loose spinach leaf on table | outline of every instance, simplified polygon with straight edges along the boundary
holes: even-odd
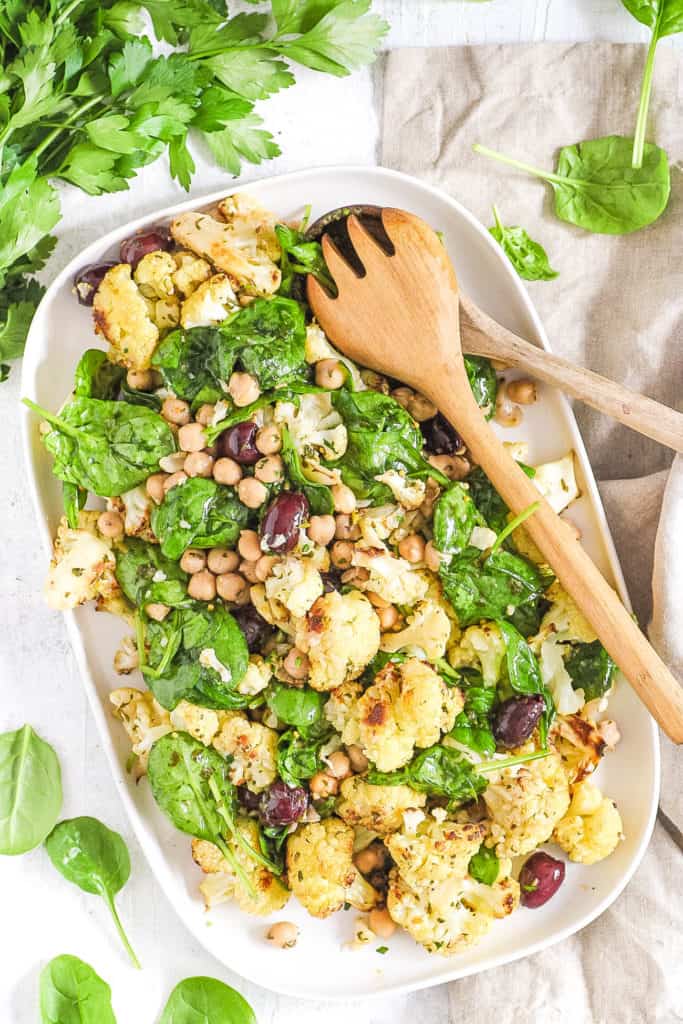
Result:
[[[585,700],[589,701],[601,697],[610,690],[616,670],[616,665],[598,639],[590,643],[585,643],[573,645],[565,661],[565,667],[571,679],[573,689],[583,689]]]
[[[336,289],[323,257],[320,243],[316,241],[307,241],[304,232],[278,223],[274,229],[280,245],[281,251],[280,267],[282,276],[280,288],[280,294],[288,296],[292,294],[292,288],[296,274],[311,274],[322,284],[334,293]]]
[[[206,977],[191,977],[183,980],[173,989],[162,1014],[159,1024],[257,1024],[254,1012],[250,1006],[238,992],[217,979]]]
[[[53,428],[44,438],[45,447],[54,457],[53,473],[59,478],[102,497],[118,496],[142,483],[159,468],[159,460],[175,451],[175,439],[166,421],[151,409],[120,402],[76,397],[56,417],[27,399],[23,402],[45,419]]]
[[[64,954],[56,957],[47,964],[40,975],[40,1008],[42,1024],[116,1024],[111,1002],[111,988],[87,963],[72,955]]]
[[[127,882],[130,875],[130,856],[126,845],[120,834],[106,827],[102,822],[92,817],[84,816],[60,822],[49,835],[45,844],[47,853],[56,869],[68,880],[86,892],[102,896],[109,909],[119,935],[134,966],[140,969],[140,964],[123,928],[113,899]]]
[[[473,855],[469,862],[468,871],[471,877],[477,881],[490,886],[494,884],[498,876],[500,869],[500,862],[494,850],[482,844],[476,854]]]
[[[306,686],[300,688],[290,686],[275,681],[266,692],[266,701],[270,710],[284,724],[296,728],[302,736],[308,736],[326,728],[327,724],[324,715],[325,695]]]
[[[464,363],[471,389],[477,403],[484,413],[487,419],[491,419],[495,412],[495,407],[498,385],[496,374],[489,360],[484,357],[469,355],[464,355]]]
[[[61,808],[62,792],[60,764],[54,749],[37,735],[30,725],[26,724],[19,730],[0,734],[0,855],[21,855],[39,846],[55,825]]]
[[[297,490],[302,491],[308,500],[311,513],[317,515],[334,513],[334,502],[330,488],[326,485],[310,481],[304,474],[300,456],[292,440],[290,432],[285,426],[281,430],[282,445],[280,453],[284,463],[287,477]]]
[[[555,212],[559,218],[591,232],[611,234],[626,234],[643,228],[654,222],[666,208],[670,191],[670,174],[666,153],[654,144],[644,144],[642,167],[632,167],[633,140],[621,136],[612,135],[560,148],[555,174],[516,160],[480,145],[474,146],[476,152],[500,161],[548,182],[555,192]]]
[[[496,205],[493,209],[495,225],[488,229],[490,233],[499,244],[508,258],[517,273],[522,279],[530,281],[546,281],[558,277],[558,272],[552,269],[546,252],[542,245],[531,238],[523,228],[516,226],[507,226],[502,224]]]
[[[105,352],[97,349],[88,349],[82,355],[76,368],[74,382],[74,394],[80,397],[104,400],[115,400],[118,396],[122,382],[127,374],[123,368],[109,361]]]
[[[248,510],[239,500],[233,490],[210,479],[194,477],[168,491],[161,505],[153,507],[151,518],[152,530],[160,542],[163,554],[170,559],[179,559],[188,547],[210,548],[217,546],[233,546],[247,523]]]
[[[192,603],[187,593],[188,574],[183,571],[177,562],[165,557],[158,545],[151,544],[136,538],[127,538],[121,547],[117,550],[115,574],[118,582],[125,596],[137,607],[143,607],[150,603],[161,603],[171,607],[189,607]]]

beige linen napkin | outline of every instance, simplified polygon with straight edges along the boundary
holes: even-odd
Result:
[[[652,227],[628,236],[593,235],[555,219],[550,187],[471,152],[476,141],[537,166],[553,168],[555,152],[562,145],[611,133],[628,134],[632,131],[645,52],[642,46],[595,43],[395,50],[387,56],[383,82],[383,126],[381,162],[441,186],[490,226],[492,204],[497,203],[504,223],[519,224],[546,247],[559,279],[527,285],[556,352],[678,408],[683,408],[683,182],[679,165],[683,154],[683,54],[659,48],[649,130],[668,151],[672,165],[672,197],[665,215]],[[642,1024],[683,1022],[683,906],[680,881],[683,858],[659,825],[644,862],[624,894],[596,923],[554,948],[522,962],[451,985],[452,1020],[468,1024],[494,1018],[497,1024]],[[594,466],[634,606],[641,623],[651,622],[650,636],[673,670],[683,679],[683,458],[669,470],[672,453],[576,402],[575,411]],[[680,757],[665,740],[662,807],[683,826]]]

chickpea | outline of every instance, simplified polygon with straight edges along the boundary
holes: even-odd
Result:
[[[273,567],[278,560],[276,556],[268,555],[263,554],[255,563],[255,575],[258,582],[263,582],[270,576]]]
[[[437,408],[431,401],[421,394],[416,394],[412,399],[408,401],[407,409],[414,419],[420,422],[433,418],[438,412]]]
[[[310,669],[310,663],[306,654],[295,647],[292,647],[285,658],[283,664],[286,672],[294,679],[299,680],[304,679],[308,676]]]
[[[517,406],[512,404],[508,397],[508,386],[503,382],[498,389],[496,400],[496,409],[494,417],[496,422],[505,427],[513,427],[519,425],[523,418],[522,410]]]
[[[399,554],[409,562],[415,564],[424,561],[425,542],[422,536],[416,533],[412,533],[405,537],[399,542],[398,547]]]
[[[355,865],[360,872],[365,875],[369,874],[373,871],[383,867],[384,863],[384,858],[380,848],[374,844],[372,844],[356,853],[353,859]]]
[[[283,921],[275,924],[271,926],[266,934],[266,938],[280,948],[285,949],[293,948],[297,942],[299,934],[299,929],[295,923]]]
[[[370,929],[378,938],[390,938],[394,933],[396,929],[396,924],[391,917],[387,909],[375,907],[370,910],[368,921]]]
[[[315,381],[318,386],[330,390],[334,390],[342,387],[346,378],[346,372],[342,364],[337,359],[324,359],[317,362],[315,368]]]
[[[367,591],[366,595],[373,606],[379,609],[385,609],[390,607],[390,602],[383,598],[377,593],[373,591]]]
[[[352,770],[360,775],[367,770],[369,763],[360,746],[356,744],[351,744],[346,747]]]
[[[353,491],[347,486],[343,484],[334,484],[331,488],[335,511],[345,514],[351,514],[356,508],[356,500]]]
[[[316,799],[324,799],[330,796],[337,794],[339,786],[338,780],[327,773],[321,772],[317,772],[310,780],[309,786],[312,796]]]
[[[343,541],[336,541],[332,546],[330,553],[330,558],[333,565],[338,568],[347,568],[351,566],[353,554],[353,546],[349,542]]]
[[[206,403],[200,406],[195,415],[195,420],[204,426],[208,426],[211,422],[215,413],[215,405]]]
[[[341,540],[355,540],[359,539],[361,535],[359,526],[352,523],[351,516],[346,514],[339,514],[335,516],[335,538]]]
[[[259,535],[256,531],[250,530],[241,530],[237,546],[239,553],[243,559],[254,562],[258,560],[263,553],[261,548]]]
[[[115,539],[123,537],[124,533],[124,522],[121,516],[117,511],[109,510],[101,513],[97,520],[97,529],[104,537]]]
[[[262,454],[267,455],[275,454],[281,450],[282,445],[282,441],[278,427],[273,424],[268,424],[259,429],[256,435],[255,442],[255,446]]]
[[[228,383],[228,391],[237,407],[245,407],[258,399],[260,395],[260,389],[257,379],[250,374],[246,373],[234,372],[231,376]]]
[[[172,454],[162,457],[159,461],[160,469],[169,474],[177,472],[183,468],[186,457],[186,453],[182,452],[173,452]]]
[[[190,452],[199,452],[206,446],[206,437],[204,428],[200,423],[194,423],[189,423],[180,427],[178,438],[179,446],[183,451]]]
[[[184,472],[190,477],[199,477],[208,478],[212,476],[214,460],[206,451],[197,451],[189,453],[184,463]]]
[[[350,774],[350,761],[348,756],[343,751],[339,750],[330,754],[328,758],[328,772],[335,778],[341,780],[347,778]]]
[[[188,592],[189,596],[196,600],[203,601],[211,601],[215,599],[216,595],[216,578],[208,569],[204,569],[199,572],[192,575],[188,583]]]
[[[402,386],[392,391],[391,395],[403,408],[407,409],[409,402],[416,396],[412,389]]]
[[[465,478],[469,472],[470,468],[470,464],[468,460],[462,456],[458,455],[442,455],[431,455],[428,460],[430,464],[440,471],[451,480],[460,480]]]
[[[186,473],[183,471],[179,471],[170,475],[164,480],[163,487],[165,493],[167,493],[174,487],[185,483],[188,478]]]
[[[307,529],[308,537],[315,543],[324,547],[328,545],[335,535],[336,529],[336,523],[333,515],[315,515],[310,518],[309,525]]]
[[[254,472],[256,479],[266,483],[274,483],[280,480],[283,476],[284,468],[282,459],[278,454],[266,456],[255,465]]]
[[[239,464],[231,458],[225,457],[217,459],[213,466],[213,477],[216,482],[227,485],[233,486],[237,485],[242,478],[243,473]]]
[[[183,554],[180,560],[180,568],[185,572],[191,575],[201,572],[206,568],[207,560],[205,552],[197,549],[188,548]]]
[[[134,390],[143,391],[152,391],[156,385],[156,375],[154,371],[148,369],[139,371],[131,370],[127,371],[126,379],[128,387]]]
[[[237,492],[240,501],[249,508],[254,509],[260,507],[266,500],[268,496],[268,491],[264,484],[253,477],[246,477],[241,480],[237,486]]]
[[[146,605],[145,610],[147,616],[155,621],[159,622],[163,621],[170,611],[169,607],[160,603],[151,603]]]
[[[256,561],[251,561],[243,560],[240,564],[239,569],[240,573],[244,576],[247,581],[252,584],[259,582],[256,572]]]
[[[383,632],[393,629],[399,620],[399,614],[397,610],[394,606],[390,606],[387,608],[375,609],[380,623],[380,627]]]
[[[168,474],[163,473],[156,473],[147,478],[145,485],[146,491],[149,496],[156,504],[160,504],[163,500],[165,492],[164,484]]]
[[[244,596],[248,602],[249,596],[249,588],[247,582],[243,576],[235,572],[227,572],[216,577],[216,588],[219,596],[226,601],[240,604],[245,603]]]
[[[239,564],[239,558],[236,552],[223,548],[212,548],[208,553],[207,562],[209,570],[216,575],[234,572],[237,568]]]
[[[537,398],[536,383],[530,379],[518,379],[507,384],[507,395],[512,402],[516,402],[522,405],[529,405],[534,403]]]
[[[369,570],[363,567],[353,567],[342,573],[341,579],[342,583],[358,586],[367,582],[370,578],[370,574]]]
[[[168,397],[162,402],[161,415],[170,423],[179,426],[189,424],[191,417],[191,412],[189,404],[183,400],[172,397]]]
[[[425,555],[424,559],[427,566],[432,572],[438,572],[441,564],[441,554],[431,540],[426,544],[425,551]]]

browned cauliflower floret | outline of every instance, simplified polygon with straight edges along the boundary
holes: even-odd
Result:
[[[98,511],[80,511],[77,530],[71,529],[65,517],[61,518],[54,544],[54,552],[45,585],[45,598],[50,607],[57,610],[71,609],[91,599],[96,599],[105,606],[121,597],[120,590],[115,575],[115,559],[110,538],[103,537],[98,533],[96,524],[99,515]]]
[[[166,299],[174,295],[174,286],[173,275],[176,271],[176,264],[171,254],[162,250],[158,250],[146,254],[139,262],[133,272],[133,278],[143,296],[148,299]]]
[[[281,910],[288,901],[289,892],[274,874],[256,861],[235,840],[226,840],[227,844],[249,881],[252,889],[251,893],[243,880],[215,845],[205,840],[192,839],[192,857],[206,875],[200,887],[207,909],[233,898],[246,913],[262,916]],[[237,821],[237,827],[242,835],[253,848],[259,849],[258,827],[252,819],[240,817]]]
[[[433,600],[426,598],[415,606],[408,618],[408,625],[398,632],[388,632],[382,635],[381,650],[388,652],[396,652],[404,648],[419,648],[428,660],[433,661],[444,656],[451,633],[451,621],[443,608]]]
[[[591,781],[583,781],[574,786],[569,811],[556,826],[553,835],[553,840],[568,853],[570,860],[585,864],[593,864],[609,856],[614,850],[623,836],[622,820],[614,802],[603,796],[600,790]]]
[[[394,867],[390,873],[387,897],[387,908],[392,919],[408,933],[429,952],[437,952],[445,956],[453,955],[475,943],[488,932],[493,922],[492,915],[478,912],[466,905],[462,898],[461,879],[454,879],[455,884],[444,883],[439,901],[434,902],[432,894],[427,889],[418,891],[412,889]]]
[[[122,722],[131,742],[132,750],[138,760],[138,774],[145,774],[150,749],[156,740],[173,730],[169,714],[155,699],[151,692],[129,687],[113,690],[109,696],[113,709],[113,714]]]
[[[416,747],[423,748],[436,743],[444,732],[449,731],[464,703],[460,689],[448,687],[441,678],[427,663],[412,658],[400,664],[389,662],[355,705],[344,729],[342,739],[345,744],[359,744],[365,754],[380,771],[391,771],[401,767],[410,760]]]
[[[352,776],[342,782],[340,799],[335,810],[346,823],[355,827],[363,827],[370,831],[383,835],[401,829],[404,819],[404,812],[411,811],[424,807],[427,795],[415,791],[406,785],[374,785],[369,783],[361,776]]]
[[[213,739],[213,746],[221,755],[232,758],[229,770],[231,780],[235,785],[245,784],[254,792],[260,792],[273,782],[277,773],[277,750],[278,734],[273,730],[257,722],[252,722],[239,713],[227,713],[219,732]]]
[[[549,839],[555,826],[566,813],[570,800],[568,783],[559,755],[553,752],[546,757],[504,769],[493,777],[483,795],[491,820],[490,834],[499,857],[511,857],[529,853]]]
[[[305,616],[296,621],[295,645],[308,655],[310,665],[309,684],[318,691],[333,690],[349,679],[357,678],[378,651],[380,639],[379,620],[372,605],[363,595],[356,591],[344,594],[333,591],[318,598]]]
[[[224,713],[193,704],[185,700],[181,700],[170,714],[171,723],[175,729],[186,732],[205,745],[208,746],[219,732]]]
[[[124,520],[124,529],[125,535],[139,537],[151,543],[157,543],[157,540],[151,529],[151,517],[152,501],[143,484],[109,500],[108,507],[120,513]]]
[[[180,323],[184,329],[215,325],[226,319],[229,314],[237,308],[236,297],[229,279],[226,274],[217,274],[200,284],[182,304],[180,315]]]
[[[580,781],[593,772],[608,749],[607,743],[600,729],[592,722],[578,714],[559,716],[553,727],[551,737],[554,746],[560,756],[570,784]]]
[[[378,894],[357,870],[352,861],[354,838],[354,830],[336,817],[330,817],[318,822],[301,825],[287,840],[287,865],[289,884],[294,894],[313,917],[325,918],[348,903],[360,910],[368,910],[377,902]]]
[[[96,332],[107,338],[111,347],[108,355],[111,361],[133,370],[143,370],[148,368],[159,339],[159,329],[149,316],[147,303],[132,278],[130,264],[119,264],[110,269],[105,275],[94,296],[93,311]]]
[[[341,734],[349,717],[356,703],[362,692],[362,685],[353,681],[349,681],[335,688],[331,693],[324,710],[325,716],[337,732]]]
[[[212,273],[210,264],[206,261],[187,251],[179,251],[172,254],[176,267],[173,276],[173,280],[176,290],[186,299],[200,284],[208,279]]]
[[[427,886],[436,886],[452,877],[465,878],[470,859],[478,850],[486,834],[486,826],[476,823],[457,823],[450,821],[439,822],[429,817],[420,824],[413,835],[400,830],[385,838],[385,844],[396,864],[397,869],[408,885],[415,889]]]

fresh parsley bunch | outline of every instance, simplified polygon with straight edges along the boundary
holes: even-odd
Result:
[[[44,289],[30,276],[43,267],[56,242],[50,233],[60,218],[59,197],[51,181],[62,179],[94,195],[127,189],[137,170],[168,151],[171,175],[187,190],[196,167],[187,141],[191,131],[205,140],[218,164],[237,176],[243,161],[257,164],[281,152],[254,109],[254,103],[294,84],[293,63],[341,77],[372,61],[388,25],[370,10],[371,0],[256,0],[255,11],[230,16],[223,0],[0,0],[0,380],[7,377],[5,361],[21,355],[30,321]],[[155,38],[173,51],[155,56],[151,40],[143,34],[150,20]]]

